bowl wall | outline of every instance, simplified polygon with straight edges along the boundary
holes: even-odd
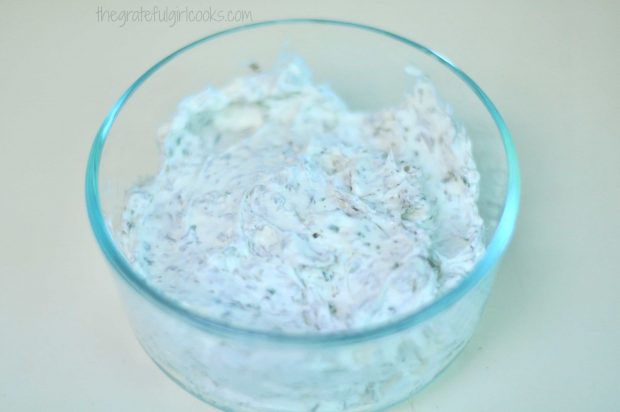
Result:
[[[284,412],[299,411],[372,411],[381,410],[409,398],[433,380],[462,350],[472,335],[492,285],[494,274],[490,274],[453,305],[435,316],[415,326],[382,337],[359,341],[307,344],[205,332],[143,297],[123,281],[118,282],[134,330],[143,348],[161,369],[179,385],[200,399],[223,410]]]

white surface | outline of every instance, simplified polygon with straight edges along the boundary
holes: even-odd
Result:
[[[504,115],[514,135],[523,171],[523,207],[515,239],[502,267],[485,314],[472,343],[442,377],[421,394],[394,411],[616,411],[620,404],[620,280],[615,258],[619,252],[620,146],[617,123],[620,108],[620,46],[620,3],[611,1],[579,2],[541,1],[526,7],[517,2],[477,1],[469,2],[326,2],[210,3],[213,8],[244,8],[252,10],[255,20],[295,16],[316,16],[342,18],[381,26],[431,46],[454,60],[486,90]],[[0,411],[206,411],[211,410],[171,383],[146,357],[130,331],[108,269],[89,230],[83,200],[83,175],[90,142],[108,109],[127,86],[158,58],[191,40],[227,26],[215,23],[180,23],[175,27],[150,23],[132,24],[123,28],[96,21],[97,4],[63,2],[34,4],[5,4],[0,15],[0,213]],[[133,2],[103,4],[112,10],[154,4]],[[206,7],[187,1],[178,6]]]

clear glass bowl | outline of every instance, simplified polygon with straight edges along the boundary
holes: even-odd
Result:
[[[433,380],[459,353],[471,336],[491,288],[495,270],[513,232],[519,204],[519,175],[515,151],[507,127],[487,95],[463,72],[440,54],[405,38],[377,28],[347,22],[312,19],[290,19],[251,24],[210,35],[174,52],[149,69],[122,95],[104,121],[94,141],[87,168],[86,195],[89,218],[97,240],[114,271],[135,333],[147,353],[174,381],[199,398],[222,409],[240,411],[297,411],[380,410],[407,398]],[[393,106],[401,99],[408,80],[403,68],[412,64],[425,72],[453,109],[455,117],[466,127],[473,142],[474,156],[481,175],[479,209],[486,226],[486,254],[460,285],[428,306],[404,318],[369,329],[337,334],[292,335],[235,328],[195,313],[155,289],[136,274],[114,241],[129,187],[158,171],[160,156],[155,137],[160,126],[170,119],[179,101],[209,85],[221,86],[234,78],[248,73],[249,62],[270,68],[284,49],[304,57],[319,83],[327,83],[355,109],[375,109]]]

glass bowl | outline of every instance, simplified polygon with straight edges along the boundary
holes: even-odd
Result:
[[[469,77],[447,59],[428,48],[393,33],[363,25],[340,21],[313,19],[290,19],[257,23],[222,31],[194,42],[170,54],[140,76],[119,99],[105,119],[93,143],[86,174],[86,199],[89,218],[97,241],[114,271],[133,328],[144,350],[167,375],[193,395],[221,409],[240,411],[361,411],[382,409],[408,398],[434,379],[461,351],[473,333],[492,284],[496,267],[509,243],[514,228],[519,202],[519,174],[515,151],[507,127],[491,101]],[[392,106],[401,99],[408,79],[403,68],[412,64],[429,76],[444,100],[452,107],[455,118],[467,128],[481,177],[478,207],[485,224],[486,254],[458,286],[413,314],[370,328],[343,333],[298,335],[236,328],[201,315],[158,291],[135,272],[114,240],[130,187],[158,171],[160,156],[155,137],[161,125],[170,119],[179,101],[209,85],[220,86],[248,72],[248,64],[271,67],[282,50],[289,50],[305,58],[318,83],[328,83],[353,109],[370,110]]]

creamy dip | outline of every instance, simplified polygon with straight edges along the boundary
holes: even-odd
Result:
[[[452,117],[449,107],[441,101],[428,78],[410,69],[414,85],[398,106],[372,113],[352,111],[329,87],[313,83],[309,70],[299,58],[288,58],[271,71],[243,76],[221,89],[211,87],[182,101],[164,136],[161,170],[155,177],[131,190],[123,218],[120,241],[132,264],[149,283],[191,310],[226,323],[247,328],[295,333],[355,331],[393,320],[428,304],[457,284],[484,253],[483,224],[476,205],[479,178],[466,132]]]

